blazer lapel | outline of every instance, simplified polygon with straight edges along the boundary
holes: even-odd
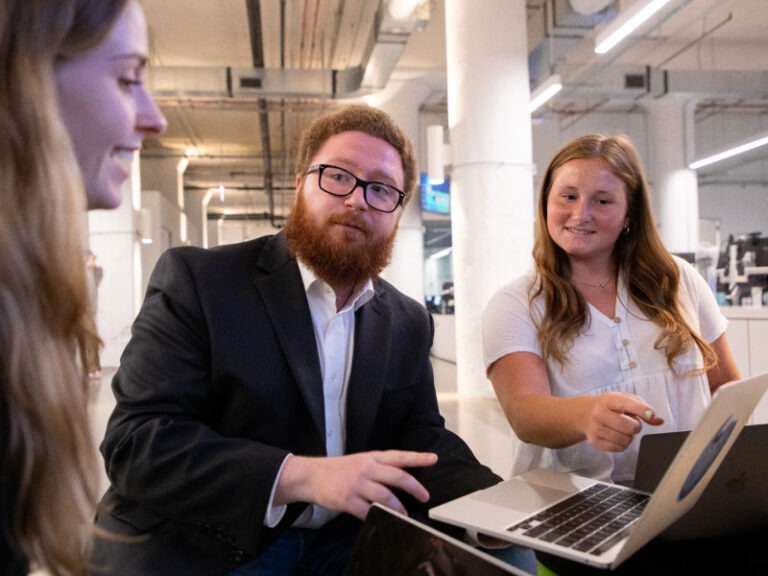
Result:
[[[256,288],[262,297],[278,338],[286,355],[287,361],[311,415],[324,446],[325,430],[324,419],[324,403],[320,365],[311,317],[298,266],[288,253],[283,232],[281,232],[268,242],[258,260],[258,267],[267,272],[266,276],[260,273],[255,282]]]

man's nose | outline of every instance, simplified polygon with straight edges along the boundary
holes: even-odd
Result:
[[[346,205],[360,209],[367,209],[368,207],[367,201],[365,197],[365,190],[363,184],[357,182],[351,193],[345,197],[345,203]]]

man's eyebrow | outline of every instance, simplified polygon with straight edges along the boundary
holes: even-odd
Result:
[[[387,184],[388,183],[396,183],[397,179],[390,173],[380,170],[375,170],[366,178],[370,181],[373,181]]]

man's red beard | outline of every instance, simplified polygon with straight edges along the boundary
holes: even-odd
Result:
[[[303,190],[299,190],[295,204],[287,219],[285,230],[289,250],[314,272],[318,276],[332,286],[351,283],[356,285],[369,279],[377,277],[390,261],[394,244],[396,229],[387,237],[379,241],[371,241],[371,232],[364,220],[353,213],[332,216],[320,224],[316,224],[307,209]],[[341,238],[336,234],[332,235],[328,231],[332,225],[341,223],[355,226],[364,233],[365,239],[361,242],[359,237],[346,241],[343,234]]]

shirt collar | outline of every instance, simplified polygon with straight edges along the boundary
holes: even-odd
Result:
[[[374,297],[374,289],[372,280],[369,278],[366,282],[356,287],[350,300],[351,305],[354,310],[358,309]],[[332,294],[333,292],[332,288],[323,279],[318,276],[300,260],[296,259],[298,264],[305,292],[309,292],[310,289],[315,283],[328,288]],[[351,307],[349,303],[345,308]]]

